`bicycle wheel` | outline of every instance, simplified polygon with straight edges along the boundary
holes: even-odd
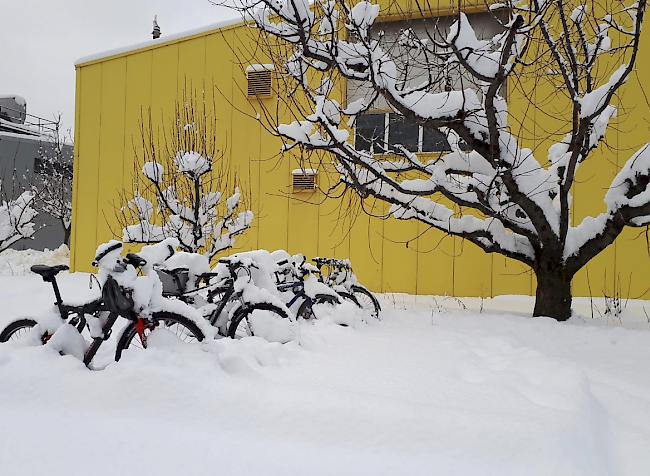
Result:
[[[259,303],[257,304],[241,307],[235,311],[228,327],[227,336],[234,339],[238,339],[255,335],[255,324],[252,318],[254,313],[265,313],[264,318],[272,319],[277,318],[288,319],[287,313],[282,309],[270,303]]]
[[[20,341],[30,334],[32,328],[37,324],[35,320],[26,318],[20,319],[10,323],[0,333],[0,343],[13,342],[18,342]]]
[[[361,308],[367,311],[373,317],[379,320],[379,316],[381,309],[380,304],[372,293],[365,288],[361,286],[357,285],[353,285],[351,289],[352,295],[356,298],[357,302]]]
[[[310,301],[306,299],[300,306],[297,312],[297,317],[307,320],[310,319],[315,319],[318,317],[314,311],[314,306],[322,304],[335,305],[340,304],[340,300],[336,297],[331,295],[322,294],[318,294]]]
[[[339,291],[338,293],[344,301],[347,301],[352,303],[356,306],[360,308],[361,308],[361,305],[353,294],[348,293]]]
[[[133,322],[129,323],[122,333],[117,345],[115,357],[115,361],[119,361],[124,350],[134,348],[143,349],[147,349],[147,339],[151,336],[154,331],[165,331],[167,335],[174,337],[176,341],[186,343],[192,343],[201,342],[205,337],[203,333],[195,323],[183,316],[174,313],[166,312],[159,312],[154,314],[149,318],[145,319],[145,325],[141,336],[138,332],[137,327],[137,322]]]

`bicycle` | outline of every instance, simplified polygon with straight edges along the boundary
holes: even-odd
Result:
[[[235,257],[223,258],[217,261],[227,269],[227,276],[222,272],[215,272],[203,273],[197,276],[197,287],[188,290],[189,274],[188,269],[183,267],[171,269],[160,267],[156,268],[157,272],[170,278],[162,281],[168,284],[162,293],[166,296],[173,297],[191,305],[197,304],[196,297],[205,291],[205,300],[207,304],[198,307],[206,311],[204,316],[212,326],[216,327],[220,336],[236,339],[255,335],[254,314],[262,312],[266,313],[266,318],[273,318],[290,319],[286,307],[269,293],[265,293],[253,283],[251,269],[260,269],[255,265]],[[244,274],[240,276],[242,270]]]
[[[69,269],[66,265],[55,266],[35,265],[31,267],[31,271],[41,276],[44,282],[51,283],[56,300],[54,304],[60,319],[56,326],[41,324],[36,319],[22,318],[10,323],[0,334],[0,342],[18,341],[37,330],[41,346],[47,344],[61,328],[67,324],[78,332],[80,336],[86,328],[91,332],[92,341],[83,354],[83,363],[91,369],[91,363],[101,345],[111,337],[113,327],[120,316],[131,321],[122,331],[117,342],[114,360],[119,361],[124,351],[131,347],[147,348],[148,341],[153,333],[163,329],[174,334],[178,339],[188,343],[202,341],[205,337],[198,325],[186,317],[173,312],[161,311],[144,314],[136,309],[133,294],[134,290],[120,284],[127,275],[135,276],[135,270],[147,263],[135,254],[127,254],[124,259],[118,255],[123,246],[121,242],[110,242],[99,247],[93,264],[105,278],[102,288],[102,297],[80,306],[67,304],[63,301],[56,278],[59,273]],[[89,321],[86,315],[97,321]],[[100,325],[90,326],[90,322]],[[134,340],[137,335],[140,342]]]
[[[348,260],[342,260],[331,258],[316,257],[312,259],[318,269],[319,281],[329,286],[333,289],[343,298],[353,303],[367,312],[375,319],[380,319],[381,306],[375,296],[365,287],[359,284]],[[327,268],[327,273],[323,273],[323,268]]]
[[[277,290],[282,293],[291,292],[293,295],[286,305],[290,309],[297,301],[302,300],[296,312],[296,317],[306,320],[317,318],[314,307],[323,304],[331,305],[333,306],[342,303],[336,293],[330,289],[322,289],[319,293],[317,289],[311,292],[307,292],[305,285],[305,280],[314,273],[317,269],[311,269],[306,263],[306,258],[302,255],[295,255],[291,260],[287,259],[276,262],[277,269],[274,271],[275,283]],[[300,263],[295,262],[300,259]]]

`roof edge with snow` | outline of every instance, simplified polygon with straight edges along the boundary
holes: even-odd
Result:
[[[131,54],[139,51],[168,45],[173,43],[190,39],[194,37],[236,26],[243,25],[247,22],[239,16],[223,20],[219,22],[165,36],[158,39],[154,39],[131,45],[101,52],[94,54],[85,56],[75,61],[75,67],[79,67],[110,58]]]
[[[78,67],[87,65],[110,58],[128,55],[144,50],[165,46],[178,42],[188,40],[194,37],[216,32],[227,28],[244,25],[248,22],[241,15],[208,25],[164,36],[158,39],[154,39],[139,43],[119,48],[104,51],[79,58],[75,63],[75,67]],[[484,11],[488,10],[484,2],[478,0],[464,5],[462,11],[467,12]],[[455,7],[452,6],[448,8],[442,8],[432,9],[429,13],[440,15],[451,14]],[[378,21],[391,21],[396,15],[388,13],[378,16]],[[410,16],[400,12],[398,16],[403,18]],[[498,2],[498,0],[488,0],[488,4]],[[417,12],[416,16],[422,15],[422,12]]]

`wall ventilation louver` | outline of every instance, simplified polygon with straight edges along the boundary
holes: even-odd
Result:
[[[292,186],[293,192],[315,191],[316,185],[317,171],[310,169],[297,169],[292,171]]]
[[[246,70],[247,82],[247,91],[248,97],[255,97],[260,98],[271,97],[272,93],[272,73],[274,69],[274,65],[265,64],[249,65]]]

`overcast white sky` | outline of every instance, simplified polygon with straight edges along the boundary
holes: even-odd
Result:
[[[144,41],[151,39],[153,17],[156,13],[163,35],[184,31],[217,22],[234,15],[233,11],[211,5],[208,0],[0,0],[0,94],[17,94],[26,98],[28,113],[50,119],[60,112],[66,129],[74,126],[74,96],[75,86],[74,63],[79,57]]]

